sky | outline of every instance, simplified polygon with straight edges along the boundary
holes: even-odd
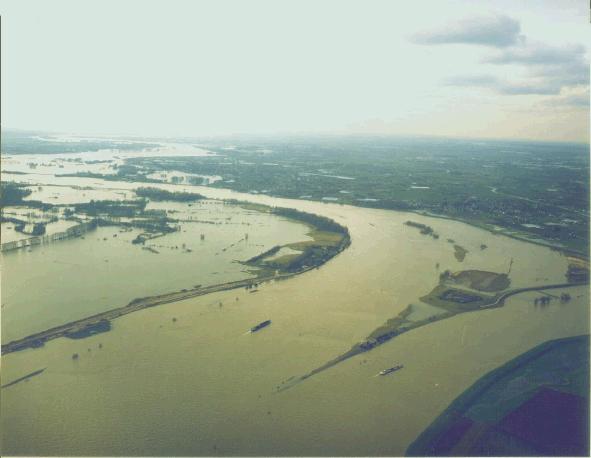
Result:
[[[589,5],[587,0],[352,0],[122,1],[2,0],[1,106],[3,127],[85,134],[123,134],[145,136],[200,136],[238,134],[349,133],[526,139],[589,142]]]

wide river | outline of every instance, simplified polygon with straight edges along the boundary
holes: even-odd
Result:
[[[56,339],[39,349],[17,352],[2,356],[2,384],[44,367],[45,373],[1,390],[2,455],[399,455],[450,402],[482,375],[545,340],[588,333],[589,295],[586,287],[569,288],[573,301],[541,308],[533,305],[534,292],[511,297],[502,308],[463,314],[408,332],[377,348],[323,372],[283,392],[275,392],[276,385],[290,376],[303,374],[342,353],[434,287],[442,269],[461,270],[470,268],[506,272],[513,257],[512,287],[565,282],[567,259],[547,248],[493,234],[461,223],[404,213],[245,194],[204,187],[189,188],[212,198],[233,198],[298,209],[331,217],[351,230],[352,246],[320,268],[283,281],[263,285],[255,295],[245,290],[227,291],[144,310],[116,320],[112,331],[82,340]],[[403,224],[409,219],[430,225],[441,235],[437,241]],[[260,333],[244,335],[252,325],[270,318],[274,323]],[[380,370],[402,362],[405,368],[388,377],[374,377]],[[469,251],[464,261],[458,262],[450,238]],[[137,185],[129,183],[102,182],[101,187],[129,189]],[[71,178],[70,184],[95,186],[98,180]],[[144,282],[131,270],[125,278],[132,285]]]

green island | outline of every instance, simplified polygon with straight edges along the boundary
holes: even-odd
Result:
[[[405,225],[419,229],[421,234],[432,236],[435,240],[439,239],[439,234],[435,232],[433,228],[427,225],[409,220],[404,223]],[[452,239],[447,238],[447,242],[453,244],[454,250],[454,256],[458,262],[463,262],[468,252],[468,250],[461,246],[455,243],[456,242]],[[481,245],[481,249],[485,249],[487,245]]]
[[[33,192],[25,186],[28,185],[10,182],[0,182],[0,208],[4,208],[8,206],[18,206],[20,205],[32,208],[38,208],[46,210],[52,207],[54,205],[36,200],[24,200]]]
[[[197,193],[174,192],[152,187],[141,187],[135,190],[137,197],[149,199],[153,201],[165,201],[188,202],[192,202],[205,199],[205,196]]]
[[[310,230],[307,235],[313,240],[292,243],[282,246],[276,246],[267,251],[247,260],[244,264],[255,267],[259,276],[264,277],[283,272],[293,273],[318,266],[323,264],[339,252],[345,249],[350,243],[350,236],[347,228],[325,217],[288,208],[276,207],[268,207],[241,202],[228,201],[242,206],[243,208],[270,213],[302,223],[308,226]],[[281,256],[275,257],[278,253]]]
[[[451,403],[415,440],[407,449],[406,456],[589,456],[589,334],[575,337],[548,341],[524,353],[482,377]]]
[[[459,262],[463,262],[468,252],[468,250],[461,246],[456,244],[454,244],[454,255],[457,261]]]
[[[405,225],[419,229],[421,234],[425,235],[429,235],[435,239],[439,239],[439,235],[433,230],[433,228],[427,225],[408,220],[410,221],[405,221]]]

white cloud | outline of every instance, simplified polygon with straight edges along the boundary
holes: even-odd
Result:
[[[493,16],[474,17],[449,25],[442,29],[420,33],[415,35],[412,41],[418,44],[429,45],[452,44],[458,44],[479,45],[502,48],[516,44],[520,41],[520,22],[505,15],[491,15]]]
[[[506,95],[538,95],[559,94],[561,86],[544,81],[536,82],[529,81],[525,82],[511,82],[489,75],[474,75],[470,76],[459,76],[446,79],[445,84],[449,86],[472,87],[476,87],[489,88],[499,94]]]

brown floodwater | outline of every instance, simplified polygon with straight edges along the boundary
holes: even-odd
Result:
[[[247,210],[215,200],[203,200],[192,204],[170,202],[149,204],[147,209],[168,209],[170,217],[180,220],[180,230],[148,241],[143,245],[130,243],[141,232],[138,228],[127,232],[118,226],[100,227],[78,238],[0,253],[0,261],[3,267],[2,284],[2,344],[56,326],[125,305],[136,298],[189,289],[198,284],[205,286],[254,277],[252,269],[235,261],[244,261],[274,246],[312,239],[306,235],[309,229],[306,225],[265,213]]]
[[[409,444],[451,401],[483,374],[546,340],[588,332],[589,296],[586,286],[568,289],[574,300],[562,305],[557,300],[542,309],[533,305],[534,291],[509,298],[503,308],[467,313],[408,332],[367,353],[348,360],[283,392],[274,391],[282,380],[308,372],[345,351],[434,287],[442,270],[476,269],[506,272],[514,259],[510,277],[514,287],[563,282],[567,261],[561,254],[543,247],[500,236],[457,222],[405,213],[239,194],[225,190],[191,187],[211,198],[240,198],[273,205],[289,206],[331,217],[350,228],[353,245],[321,268],[286,280],[263,285],[255,295],[245,290],[227,291],[148,309],[117,319],[111,332],[80,340],[56,339],[43,348],[12,353],[2,357],[2,384],[47,366],[42,375],[1,390],[2,455],[402,455]],[[409,219],[430,225],[441,235],[438,240],[421,235],[417,229],[402,224]],[[449,237],[468,250],[465,261],[457,262]],[[402,362],[404,369],[388,377],[374,377],[380,370]],[[270,318],[272,325],[254,334],[244,334],[253,325]],[[108,183],[104,186],[130,188],[131,183]],[[142,282],[129,272],[129,282]],[[72,361],[73,352],[81,356]]]

